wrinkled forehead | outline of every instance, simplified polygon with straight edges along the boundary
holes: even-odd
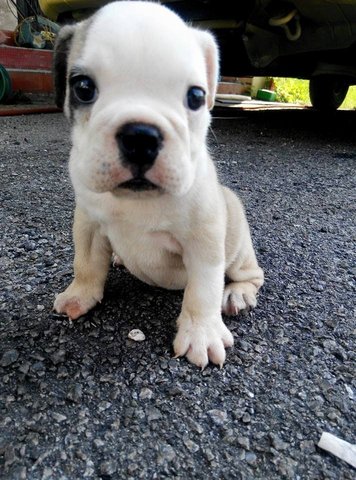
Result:
[[[72,66],[79,67],[97,77],[103,79],[107,76],[114,77],[118,82],[125,81],[129,77],[133,83],[137,80],[151,82],[159,81],[163,78],[169,83],[186,77],[188,83],[193,81],[205,84],[206,80],[203,54],[194,35],[193,31],[178,17],[167,9],[160,7],[156,9],[154,4],[150,4],[148,9],[140,2],[119,2],[108,6],[100,11],[83,28],[78,34],[80,46],[72,56]]]

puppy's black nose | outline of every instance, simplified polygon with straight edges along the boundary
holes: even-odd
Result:
[[[142,173],[149,169],[153,164],[162,145],[163,139],[162,135],[158,128],[152,125],[141,123],[130,123],[125,125],[124,125],[117,135],[117,140],[125,162],[131,166],[135,165],[139,172]]]

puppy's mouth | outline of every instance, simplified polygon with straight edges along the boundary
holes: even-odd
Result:
[[[135,177],[118,185],[117,188],[122,189],[122,188],[138,192],[152,190],[157,190],[160,188],[159,187],[145,178],[140,176],[141,177]]]

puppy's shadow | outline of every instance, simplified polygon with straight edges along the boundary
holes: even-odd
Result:
[[[149,286],[134,277],[124,268],[112,267],[108,277],[102,302],[85,315],[72,322],[54,313],[51,327],[52,335],[58,335],[59,331],[67,340],[68,357],[81,361],[88,357],[91,365],[95,365],[95,370],[102,373],[111,371],[113,366],[123,368],[128,371],[133,372],[144,365],[158,365],[157,358],[170,359],[173,355],[172,345],[176,329],[175,323],[181,308],[183,291],[170,291]],[[140,329],[145,335],[145,340],[141,342],[136,342],[128,338],[128,333],[134,329]]]
[[[132,275],[123,267],[111,267],[105,288],[103,302],[95,309],[95,313],[99,314],[99,309],[102,321],[110,325],[117,330],[126,335],[132,329],[137,328],[143,331],[150,340],[158,343],[171,345],[174,337],[175,329],[175,323],[180,311],[183,297],[183,291],[168,290],[148,285],[138,279]]]

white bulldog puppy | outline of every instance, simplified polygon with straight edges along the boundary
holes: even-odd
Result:
[[[256,293],[263,283],[263,272],[257,262],[243,208],[237,196],[219,183],[214,165],[209,155],[206,140],[218,79],[218,50],[212,34],[188,26],[174,13],[156,3],[121,1],[106,5],[90,18],[74,26],[65,26],[59,34],[55,50],[55,80],[57,100],[72,123],[72,146],[69,168],[76,198],[73,230],[75,247],[74,280],[65,291],[56,297],[54,308],[72,319],[80,317],[102,300],[105,282],[113,253],[134,276],[149,284],[170,289],[184,289],[183,305],[177,323],[174,351],[177,357],[186,355],[191,362],[202,368],[210,362],[222,366],[225,360],[225,347],[233,346],[233,336],[223,322],[221,313],[236,315],[239,311],[256,305]]]

